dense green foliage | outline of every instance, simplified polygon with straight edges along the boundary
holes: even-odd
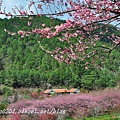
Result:
[[[104,114],[106,115],[102,115],[97,117],[88,117],[80,119],[77,120],[119,120],[120,118],[120,116],[115,114],[110,115],[108,114]],[[74,119],[70,118],[72,119],[69,118],[65,120],[76,120]]]
[[[28,18],[23,18],[25,19],[21,20],[18,18],[4,19],[0,19],[0,74],[0,83],[3,84],[14,87],[40,87],[45,84],[43,83],[49,83],[53,86],[62,86],[83,88],[90,89],[96,89],[116,86],[118,80],[120,80],[120,49],[114,49],[111,53],[110,55],[105,54],[101,55],[104,57],[100,59],[99,58],[99,53],[94,59],[94,57],[89,59],[85,61],[77,61],[73,63],[70,65],[68,65],[64,63],[60,63],[53,58],[48,54],[41,50],[37,41],[41,41],[41,44],[48,50],[53,50],[56,46],[60,46],[65,44],[58,42],[55,37],[51,39],[41,39],[39,36],[35,35],[31,35],[27,37],[22,38],[18,35],[13,36],[8,34],[9,33],[4,32],[4,28],[12,32],[15,32],[19,30],[30,30],[33,28],[37,27],[37,28],[41,27],[41,24],[44,23],[48,26],[53,25],[59,24],[65,21],[61,21],[57,19],[51,20],[49,18],[45,17],[35,17],[32,22],[32,26],[27,26],[27,24]],[[85,63],[87,62],[92,63],[89,65],[89,69],[85,69]],[[98,46],[105,42],[103,39],[102,42],[99,42],[98,41]],[[110,47],[111,43],[110,44],[107,40],[106,45]],[[98,48],[99,52],[102,48]],[[103,64],[101,63],[104,62]]]

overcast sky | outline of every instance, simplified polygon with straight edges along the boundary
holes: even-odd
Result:
[[[1,6],[2,11],[6,6],[6,12],[12,12],[12,8],[16,7],[14,6],[20,7],[21,4],[24,8],[25,9],[27,9],[28,5],[29,2],[25,0],[3,0],[2,7]],[[69,18],[70,18],[67,14],[61,17],[58,18],[65,20]],[[6,16],[5,15],[1,15],[0,13],[0,18],[5,18]],[[113,23],[114,25],[118,23],[116,22]],[[32,8],[33,11],[36,9]],[[120,26],[120,25],[118,26],[119,28]],[[35,1],[37,0],[33,0]],[[7,18],[8,18],[8,17],[7,16]]]
[[[10,12],[12,12],[12,8],[15,8],[15,6],[20,7],[20,5],[24,7],[24,9],[27,9],[28,5],[29,2],[25,0],[3,0],[2,7],[1,6],[2,10],[6,7],[6,9],[5,9],[7,13]],[[69,18],[70,17],[66,14],[65,16],[60,17],[60,19],[64,19],[65,20]],[[5,18],[6,16],[5,15],[1,15],[0,13],[0,18]],[[33,6],[32,10],[35,11],[35,9]],[[34,1],[35,1],[36,0],[34,0]],[[46,9],[45,8],[45,10],[46,10]],[[8,17],[7,16],[7,18],[8,18]]]
[[[17,6],[19,7],[20,5],[24,6],[25,10],[27,8],[28,2],[25,0],[3,0],[2,7],[1,6],[2,10],[6,7],[6,12],[12,12],[12,7],[13,9],[16,5]],[[4,18],[5,16],[4,15],[0,15],[0,18]]]

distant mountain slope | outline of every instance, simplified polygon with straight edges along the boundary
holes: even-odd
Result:
[[[77,65],[73,63],[70,65],[68,65],[64,63],[60,63],[58,62],[48,54],[41,50],[37,41],[41,40],[41,43],[45,48],[49,50],[53,50],[56,46],[62,46],[66,45],[66,43],[62,43],[57,40],[56,37],[49,39],[42,39],[37,35],[31,35],[27,37],[22,38],[18,35],[14,36],[8,34],[3,30],[6,29],[12,32],[16,32],[19,30],[30,30],[36,27],[40,29],[43,23],[44,23],[48,26],[53,25],[60,24],[65,21],[63,21],[56,19],[52,20],[44,16],[42,17],[35,17],[32,22],[32,23],[31,27],[27,26],[28,17],[21,20],[19,18],[5,19],[0,19],[0,47],[0,80],[1,84],[5,84],[9,86],[18,87],[40,87],[47,83],[49,83],[53,86],[62,86],[83,88],[90,89],[96,89],[115,86],[117,82],[120,78],[120,48],[116,49],[109,55],[104,56],[106,59],[102,61],[106,64],[102,64],[100,59],[96,57],[96,61],[92,58],[89,59],[85,61],[77,61]],[[84,64],[87,62],[91,63],[88,70],[87,69],[86,70]],[[112,46],[110,42],[106,41],[106,46]],[[103,41],[105,41],[106,37],[105,35],[105,39],[100,42],[98,42],[98,45],[101,45]],[[115,29],[112,30],[110,25],[111,33],[116,31],[115,30]],[[99,47],[98,50],[100,51]]]

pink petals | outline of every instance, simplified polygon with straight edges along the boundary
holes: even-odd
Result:
[[[28,22],[28,26],[31,26],[31,22],[29,20]]]
[[[38,4],[38,8],[41,9],[42,9],[42,4]]]
[[[24,35],[24,31],[20,30],[18,32],[19,35]]]

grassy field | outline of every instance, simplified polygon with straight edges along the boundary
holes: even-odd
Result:
[[[66,119],[67,120],[120,120],[120,115],[116,114],[108,115],[107,113],[106,115],[102,115],[97,117],[90,117],[79,119],[72,119],[74,118]]]

